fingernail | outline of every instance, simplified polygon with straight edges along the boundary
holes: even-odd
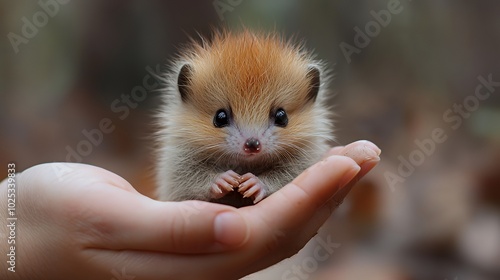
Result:
[[[234,246],[242,245],[247,240],[248,236],[248,228],[246,222],[242,216],[234,212],[223,212],[218,214],[214,221],[215,239],[220,243],[225,245]]]
[[[378,157],[371,159],[362,163],[361,166],[361,172],[359,173],[359,177],[363,177],[367,173],[373,169],[380,161],[380,158]]]
[[[350,170],[346,172],[340,181],[339,186],[341,188],[342,188],[346,185],[358,174],[361,169],[361,167],[357,165],[354,165]]]
[[[366,159],[374,159],[379,158],[379,153],[378,151],[371,148],[369,148],[365,150],[366,155]]]
[[[381,152],[381,149],[377,146],[371,142],[366,140],[361,140],[358,142],[362,142],[365,146],[369,147],[369,149],[375,152],[377,156],[380,156]]]

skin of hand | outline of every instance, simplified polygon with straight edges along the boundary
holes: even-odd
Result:
[[[236,279],[265,268],[295,254],[310,240],[347,194],[353,185],[379,162],[380,149],[368,141],[359,141],[343,147],[332,148],[324,159],[306,170],[289,184],[256,205],[238,209],[223,205],[199,201],[167,202],[156,201],[140,194],[124,179],[106,170],[94,166],[70,163],[50,163],[32,167],[16,175],[16,273],[10,272],[4,267],[0,273],[0,279],[184,279]],[[7,183],[5,179],[0,185],[0,217],[4,222],[7,217]],[[0,246],[0,256],[6,257],[8,247],[6,239]],[[7,236],[6,226],[0,228],[0,234]]]

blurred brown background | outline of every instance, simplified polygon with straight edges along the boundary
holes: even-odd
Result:
[[[153,89],[155,81],[149,71],[163,71],[180,46],[199,33],[209,37],[211,27],[225,26],[238,27],[242,25],[297,36],[334,70],[335,78],[331,86],[337,117],[337,139],[340,146],[358,139],[369,139],[383,149],[381,165],[361,182],[320,233],[323,242],[329,238],[340,245],[325,260],[313,255],[320,243],[316,238],[295,257],[251,279],[500,279],[500,167],[500,86],[484,86],[480,91],[482,99],[475,95],[481,77],[500,82],[500,1],[397,1],[393,0],[361,1],[236,0],[198,1],[132,1],[128,0],[80,1],[45,0],[45,7],[36,1],[0,1],[0,110],[0,178],[7,176],[7,162],[16,162],[18,172],[39,163],[55,161],[81,161],[108,169],[124,177],[143,193],[151,195],[155,182],[150,178],[153,113],[158,107],[159,93]],[[447,136],[443,143],[428,144],[437,128]],[[103,120],[115,129],[99,137],[96,131]],[[348,57],[344,54],[347,44],[352,52]],[[141,91],[143,85],[150,85],[151,90]],[[429,145],[421,149],[414,141]],[[93,135],[95,144],[89,141],[88,135]]]

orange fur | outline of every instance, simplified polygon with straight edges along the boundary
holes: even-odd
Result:
[[[179,169],[207,168],[204,163],[209,162],[211,167],[218,172],[232,169],[238,172],[249,172],[256,173],[277,170],[276,174],[267,175],[265,179],[271,186],[271,193],[320,158],[328,148],[327,141],[332,139],[329,113],[324,104],[327,78],[321,64],[316,61],[300,46],[294,45],[275,34],[258,34],[245,30],[241,33],[221,32],[215,34],[211,42],[193,43],[180,57],[173,67],[173,71],[167,79],[166,104],[160,119],[164,126],[163,137],[159,140],[165,145],[160,163],[160,174],[158,179],[161,186],[185,176],[190,185],[207,183],[191,176],[211,176],[208,171],[187,172]],[[242,144],[238,142],[249,135],[264,138],[262,151],[254,161],[248,159],[241,150]],[[181,67],[186,64],[191,66],[187,91],[187,100],[181,100],[177,84],[177,79]],[[321,71],[321,86],[316,100],[311,100],[308,94],[312,86],[312,80],[308,75],[311,66]],[[230,127],[216,128],[213,124],[214,114],[220,109],[226,109],[231,111],[232,122]],[[289,122],[285,128],[273,126],[272,115],[278,108],[283,108],[287,113]],[[183,191],[170,186],[169,192],[183,193]],[[175,195],[174,200],[180,197],[199,198],[192,195]],[[168,199],[173,195],[163,194],[159,198]]]
[[[305,100],[309,82],[306,78],[307,67],[310,62],[310,57],[299,49],[285,42],[276,35],[256,35],[244,30],[243,33],[235,35],[229,33],[217,34],[210,44],[203,46],[197,45],[192,52],[186,53],[186,61],[194,66],[194,70],[191,89],[195,94],[195,103],[204,104],[211,104],[223,101],[229,101],[238,115],[244,115],[249,112],[262,111],[267,111],[273,102],[292,105],[291,110],[295,109],[294,103],[299,103]],[[220,100],[223,96],[227,100]],[[294,97],[293,103],[290,97]]]

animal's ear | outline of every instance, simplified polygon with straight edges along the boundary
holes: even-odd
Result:
[[[315,101],[319,92],[320,86],[320,71],[316,66],[312,65],[311,64],[308,68],[307,77],[310,82],[309,90],[308,93],[307,97],[308,101],[310,100]]]
[[[192,66],[188,64],[184,64],[180,70],[177,82],[179,92],[181,96],[182,101],[186,101],[188,97],[189,92],[189,85],[191,77],[192,71]]]

